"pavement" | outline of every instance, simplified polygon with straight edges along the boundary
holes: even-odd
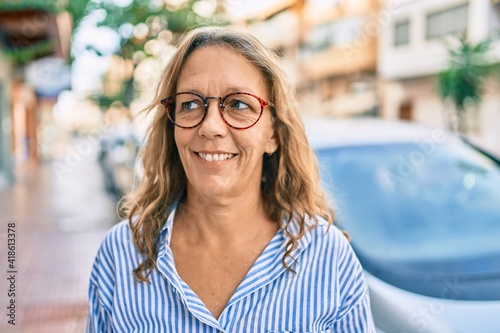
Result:
[[[87,292],[89,275],[96,252],[107,230],[118,221],[115,200],[105,192],[102,172],[97,161],[97,145],[83,137],[69,141],[58,159],[33,165],[28,165],[16,169],[16,180],[13,186],[0,192],[0,262],[1,274],[0,285],[0,333],[59,333],[84,332],[87,313]],[[15,239],[15,261],[8,261],[8,233],[16,235],[9,237]],[[13,299],[15,306],[15,326],[8,323],[10,311],[7,307]],[[14,291],[15,295],[9,294],[9,290]],[[15,266],[9,268],[9,263]]]

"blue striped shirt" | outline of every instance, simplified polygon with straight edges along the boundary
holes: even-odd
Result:
[[[89,314],[86,332],[153,332],[212,333],[219,332],[242,333],[312,333],[375,332],[370,309],[368,290],[361,267],[345,237],[335,226],[328,227],[326,222],[320,218],[318,227],[306,233],[292,254],[296,262],[287,257],[287,262],[298,274],[291,272],[284,267],[281,260],[285,250],[286,236],[280,228],[241,282],[218,319],[213,316],[198,297],[177,273],[169,245],[175,209],[170,215],[160,234],[157,268],[149,276],[150,284],[137,282],[132,272],[142,260],[134,244],[128,221],[123,221],[112,228],[105,238],[99,250],[91,273],[89,291]],[[299,225],[292,225],[290,231],[296,232]]]

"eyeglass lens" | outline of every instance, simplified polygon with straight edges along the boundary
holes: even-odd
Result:
[[[243,128],[251,126],[257,122],[262,112],[262,107],[261,103],[257,98],[250,95],[242,94],[232,94],[222,99],[222,113],[226,122],[232,126],[238,128]],[[171,119],[178,125],[182,127],[188,127],[195,126],[201,122],[205,114],[205,101],[197,95],[189,93],[182,93],[174,96],[171,101],[169,111]]]

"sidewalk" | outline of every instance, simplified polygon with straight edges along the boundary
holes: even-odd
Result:
[[[104,191],[103,177],[96,159],[96,146],[68,164],[68,156],[62,156],[62,159],[17,171],[16,181],[14,186],[0,193],[0,266],[2,270],[2,277],[0,281],[0,305],[1,309],[0,332],[9,332],[36,333],[83,332],[87,313],[87,290],[89,274],[95,254],[106,232],[116,221],[115,203]],[[7,231],[9,223],[15,223],[16,259],[16,315],[15,326],[8,324],[7,307],[11,298],[7,296],[9,285],[8,276]],[[69,147],[75,148],[83,140],[71,142]]]

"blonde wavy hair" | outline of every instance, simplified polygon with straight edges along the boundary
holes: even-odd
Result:
[[[286,268],[292,270],[285,261],[311,226],[306,223],[307,217],[321,216],[331,225],[335,214],[327,201],[325,193],[320,185],[319,173],[316,159],[309,145],[295,101],[295,92],[286,80],[286,75],[280,67],[278,58],[249,33],[226,27],[203,27],[191,31],[182,38],[177,50],[162,73],[154,99],[145,111],[153,113],[153,119],[147,134],[148,139],[141,153],[144,175],[137,190],[124,199],[123,211],[128,218],[136,247],[145,260],[134,271],[135,277],[142,282],[149,282],[148,276],[156,266],[159,235],[172,208],[185,194],[187,181],[174,139],[174,126],[169,120],[160,100],[176,92],[178,78],[186,60],[192,52],[203,47],[214,46],[225,47],[246,58],[260,70],[267,86],[269,99],[275,106],[272,110],[274,126],[279,142],[279,149],[270,156],[265,155],[263,161],[263,171],[261,188],[266,210],[272,220],[280,224],[288,239],[282,261]],[[293,220],[299,225],[298,232],[293,233],[288,229]]]

